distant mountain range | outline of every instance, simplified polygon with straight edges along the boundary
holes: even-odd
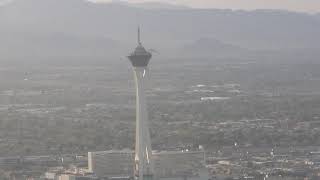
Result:
[[[204,38],[202,38],[192,43],[188,44],[186,44],[181,50],[181,55],[184,55],[188,57],[192,56],[203,57],[226,56],[229,55],[235,55],[240,56],[249,53],[249,50],[241,47],[230,44],[225,43],[220,41],[216,39]]]
[[[148,2],[136,3],[132,3],[124,1],[118,0],[113,0],[113,1],[106,3],[108,4],[113,3],[111,4],[116,4],[125,6],[141,8],[149,9],[168,10],[175,10],[190,9],[190,7],[181,5],[174,4],[170,4],[161,2]],[[99,4],[103,4],[105,3],[101,3]]]
[[[112,56],[120,56],[132,49],[136,42],[136,29],[138,24],[142,25],[142,36],[144,44],[148,47],[158,49],[161,53],[186,51],[190,54],[196,53],[215,54],[211,52],[226,53],[231,52],[242,52],[247,49],[267,50],[312,49],[320,50],[320,14],[314,15],[283,11],[266,10],[248,11],[240,11],[209,9],[195,9],[159,3],[136,4],[132,5],[124,3],[97,4],[82,0],[67,0],[63,1],[51,0],[16,0],[0,7],[0,57],[43,56]]]

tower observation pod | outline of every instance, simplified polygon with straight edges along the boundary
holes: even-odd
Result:
[[[148,74],[148,64],[152,56],[152,54],[145,49],[142,45],[140,38],[140,28],[138,28],[138,45],[132,53],[127,57],[131,62],[133,67],[136,89],[136,124],[135,151],[135,155],[134,176],[135,180],[150,180],[154,179],[154,169],[152,159],[152,153],[150,137],[149,128],[149,124],[147,108],[145,94],[145,86]]]

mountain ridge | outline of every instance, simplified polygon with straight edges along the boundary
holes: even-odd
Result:
[[[111,39],[110,43],[104,44],[107,48],[116,47],[122,52],[128,51],[130,47],[135,46],[136,40],[136,28],[139,23],[142,27],[142,40],[146,47],[151,47],[163,52],[175,51],[182,48],[191,42],[195,42],[203,37],[210,39],[215,39],[223,43],[246,49],[259,50],[304,49],[312,49],[320,46],[320,39],[317,35],[320,30],[320,20],[319,15],[314,15],[284,11],[267,10],[245,11],[241,11],[210,9],[194,9],[190,8],[175,10],[177,9],[158,9],[133,7],[121,5],[115,3],[107,4],[100,4],[92,3],[82,0],[70,0],[66,1],[46,0],[15,0],[13,2],[1,7],[0,16],[0,39],[6,39],[5,36],[10,36],[10,40],[0,42],[0,46],[5,47],[8,41],[17,42],[22,38],[31,39],[26,36],[31,36],[35,34],[46,36],[47,44],[55,44],[54,38],[50,38],[60,33],[66,36],[75,37],[85,44],[85,40],[94,48],[98,48],[93,45],[101,43],[95,43],[87,39]],[[12,50],[8,49],[3,54],[8,55],[14,53],[19,53],[19,49]],[[74,45],[70,41],[69,48],[73,46],[77,47],[76,39]],[[119,45],[112,45],[115,41]],[[76,48],[69,52],[76,52]],[[82,53],[86,52],[81,49]]]

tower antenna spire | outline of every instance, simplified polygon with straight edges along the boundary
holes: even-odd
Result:
[[[138,27],[138,44],[141,45],[141,41],[140,28],[140,24]]]

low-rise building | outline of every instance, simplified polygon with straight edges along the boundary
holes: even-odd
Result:
[[[192,177],[198,176],[201,169],[205,168],[205,153],[202,151],[163,151],[159,152],[153,152],[153,156],[155,171],[155,175],[160,178],[179,177],[185,176]],[[129,150],[125,151],[113,151],[91,152],[88,153],[88,161],[89,171],[95,174],[99,177],[120,177],[133,176],[134,152]]]

